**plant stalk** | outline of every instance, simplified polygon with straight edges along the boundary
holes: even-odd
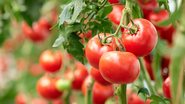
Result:
[[[140,57],[139,60],[141,68],[141,72],[145,81],[146,81],[146,83],[151,93],[152,94],[156,94],[156,93],[151,83],[151,80],[147,72],[147,71],[144,66],[143,61]]]

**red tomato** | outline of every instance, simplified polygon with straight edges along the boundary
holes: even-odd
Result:
[[[48,30],[46,31],[50,31],[51,25],[48,20],[47,20],[44,18],[40,18],[38,22],[39,26],[43,29]]]
[[[145,56],[149,54],[155,47],[157,43],[158,37],[157,32],[153,24],[149,21],[145,19],[136,19],[133,21],[135,25],[136,25],[138,29],[136,33],[135,34],[131,34],[129,30],[125,29],[122,35],[122,39],[124,47],[125,47],[126,51],[131,52],[137,56],[139,57],[140,56]],[[132,23],[129,23],[128,27],[131,27]]]
[[[25,95],[21,93],[20,92],[17,96],[16,94],[15,103],[16,104],[26,104],[27,103],[27,99]]]
[[[144,100],[139,97],[139,95],[138,95],[130,90],[131,89],[127,89],[127,90],[128,104],[146,104],[150,104],[151,100],[149,99],[146,100],[146,103],[145,102]]]
[[[161,73],[164,81],[169,75],[169,70],[170,58],[166,57],[162,57],[161,68],[162,68]]]
[[[72,88],[76,90],[80,90],[83,83],[83,82],[88,75],[88,73],[87,69],[84,65],[79,62],[76,63],[76,68],[73,74],[74,74],[74,75],[72,83]]]
[[[32,41],[34,42],[38,42],[43,41],[45,37],[44,36],[44,35],[38,32],[40,29],[37,25],[36,23],[33,27],[34,27],[34,30],[25,22],[22,23],[22,28],[24,35]],[[35,30],[38,30],[36,33]]]
[[[112,96],[113,96],[114,90],[113,91],[113,86],[104,86],[96,82],[95,82],[93,86],[92,91],[93,95],[92,93],[93,97],[93,104],[104,104],[106,100]],[[88,83],[88,79],[89,81],[88,77],[84,82],[82,86],[82,91],[85,96],[86,94]]]
[[[103,54],[100,60],[99,66],[100,72],[104,79],[111,83],[122,84],[132,83],[132,82],[136,80],[140,72],[140,64],[136,56],[133,54],[129,52],[111,51],[113,52],[108,52]]]
[[[167,26],[158,26],[158,23],[162,22],[168,19],[169,19],[169,14],[167,10],[161,10],[158,12],[151,12],[148,18],[156,27],[156,29],[157,29],[159,33],[161,38],[167,40],[167,41],[170,45],[172,42],[173,34],[175,31],[175,30],[172,24],[171,24]]]
[[[145,103],[137,94],[133,93],[128,97],[128,104],[145,104]]]
[[[41,27],[39,23],[37,22],[32,24],[34,25],[32,26],[35,38],[37,36],[38,41],[43,41],[47,38],[49,34],[48,35],[48,30],[44,29],[44,27]]]
[[[165,97],[170,98],[171,98],[170,85],[171,84],[170,77],[168,77],[168,79],[167,77],[163,83],[163,92]]]
[[[92,38],[92,31],[87,31],[89,32],[80,34],[80,37],[83,38],[89,39]]]
[[[50,78],[45,76],[40,79],[39,80],[37,83],[37,92],[43,97],[49,100],[54,99],[55,99],[59,98],[62,94],[62,91],[61,93],[58,89],[57,91],[56,85],[56,81],[57,83],[58,78]]]
[[[105,80],[100,73],[98,69],[92,67],[90,73],[94,80],[95,80],[99,83],[103,85],[110,85],[110,83]]]
[[[151,11],[152,12],[156,7],[157,9],[158,5],[157,0],[138,0],[138,2],[143,12],[145,18],[147,18],[147,17]]]
[[[144,63],[148,73],[152,81],[153,79],[154,81],[154,75],[152,67],[152,56],[150,55],[148,55],[144,57]]]
[[[42,66],[44,70],[48,72],[53,72],[51,73],[59,71],[62,65],[62,56],[60,51],[54,52],[51,51],[51,50],[47,50],[45,51],[41,54],[40,58],[39,62],[40,60],[40,65]]]
[[[124,6],[122,5],[113,5],[113,9],[111,13],[109,14],[108,15],[109,20],[118,25],[119,25],[121,19],[122,13],[123,8],[124,10]]]
[[[111,4],[115,3],[119,3],[119,0],[108,0]]]
[[[92,66],[98,69],[99,65],[99,61],[101,56],[102,56],[102,54],[109,51],[113,51],[113,50],[112,46],[108,45],[102,45],[97,35],[96,36],[90,39],[87,44],[85,50],[85,54],[87,59],[91,66]],[[100,34],[100,35],[103,40],[104,35],[105,34]],[[107,35],[109,35],[108,33]]]

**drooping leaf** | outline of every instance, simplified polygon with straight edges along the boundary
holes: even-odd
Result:
[[[80,41],[79,42],[80,38],[81,37],[77,37],[79,36],[74,33],[70,33],[72,34],[69,34],[67,41],[65,41],[63,45],[64,47],[67,51],[69,53],[75,57],[75,58],[83,63],[84,62],[84,58],[83,60],[84,56],[84,53],[83,48],[84,48]]]
[[[152,94],[149,98],[151,99],[153,104],[170,104],[170,101],[167,99],[161,96],[153,95]]]
[[[146,88],[140,88],[138,92],[138,94],[142,93],[142,94],[150,96],[148,95],[150,95],[148,89]]]
[[[63,36],[61,35],[60,34],[58,38],[57,38],[52,46],[53,47],[59,47],[65,40]]]

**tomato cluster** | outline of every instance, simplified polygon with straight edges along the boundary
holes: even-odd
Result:
[[[25,36],[29,39],[34,42],[39,42],[43,41],[49,36],[49,32],[51,27],[51,23],[47,20],[44,18],[40,18],[38,22],[33,23],[32,27],[31,27],[25,22],[22,23],[22,30]]]
[[[49,75],[44,75],[46,76],[41,77],[37,83],[37,90],[41,96],[47,99],[52,100],[59,98],[62,94],[62,93],[59,89],[58,91],[56,84],[57,86],[57,81],[60,79],[56,77],[55,78],[47,76]],[[62,56],[60,52],[59,51],[55,52],[54,52],[50,50],[47,50],[43,52],[40,57],[40,64],[46,72],[51,73],[53,73],[59,71],[62,66]]]

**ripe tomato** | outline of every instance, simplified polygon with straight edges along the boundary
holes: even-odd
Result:
[[[32,30],[33,28],[33,30],[35,38],[37,36],[38,41],[43,41],[47,38],[49,34],[48,35],[48,30],[46,30],[43,26],[42,28],[38,22],[37,22],[33,23]]]
[[[170,77],[168,77],[168,79],[167,77],[163,83],[163,92],[165,97],[170,98],[171,98],[170,85],[171,84]]]
[[[62,57],[61,52],[57,51],[58,52],[52,52],[51,50],[47,50],[45,51],[41,54],[40,59],[39,61],[41,66],[42,66],[44,70],[48,72],[52,72],[52,73],[60,70],[60,69],[62,65]]]
[[[112,46],[108,45],[103,45],[100,41],[97,35],[96,36],[90,39],[87,44],[85,50],[85,54],[87,59],[91,66],[92,66],[98,69],[99,65],[99,61],[101,56],[102,56],[102,54],[106,52],[111,51],[113,50]],[[100,36],[103,40],[104,37],[104,34],[100,34]],[[109,35],[108,33],[107,35]]]
[[[72,80],[72,88],[76,90],[80,90],[83,83],[83,82],[88,75],[88,73],[87,69],[84,65],[79,62],[77,62],[76,65],[76,70],[75,68],[74,72],[70,71],[64,74],[69,74],[67,75],[68,79],[72,79],[70,77],[72,76],[73,77]]]
[[[48,20],[47,20],[44,18],[40,18],[38,22],[39,26],[43,29],[49,31],[50,31],[51,25]]]
[[[112,96],[113,96],[114,90],[113,91],[113,86],[109,85],[111,86],[104,86],[96,82],[95,82],[92,89],[93,100],[93,104],[104,104],[106,100]],[[89,81],[88,77],[84,82],[82,86],[82,91],[85,96],[86,94],[88,83],[88,79]]]
[[[119,3],[119,0],[108,0],[111,4],[115,3]]]
[[[145,18],[147,18],[151,11],[152,12],[156,7],[157,9],[158,5],[157,0],[138,0],[138,2],[143,12]]]
[[[129,52],[111,51],[113,52],[108,52],[103,54],[100,60],[99,66],[100,72],[104,79],[111,83],[121,84],[125,84],[130,83],[134,81],[135,81],[139,74],[140,70],[140,65],[138,60],[136,56],[133,54]]]
[[[92,38],[92,31],[87,31],[89,32],[80,34],[80,38],[84,38],[88,39]]]
[[[168,19],[169,19],[169,14],[167,10],[161,10],[157,12],[154,12],[154,11],[149,14],[148,18],[155,26],[159,33],[161,38],[167,40],[167,41],[170,45],[172,42],[173,34],[175,31],[175,30],[172,24],[171,24],[167,26],[158,26],[158,23],[162,22]]]
[[[140,95],[138,95],[130,89],[127,89],[127,94],[126,92],[128,100],[128,104],[150,104],[151,100],[149,99],[148,98],[145,103],[144,99],[142,99],[138,96]]]
[[[153,24],[149,21],[145,19],[136,19],[133,21],[134,23],[137,27],[137,32],[135,34],[131,34],[129,30],[125,29],[122,35],[123,46],[125,47],[126,51],[131,52],[137,56],[139,57],[140,56],[145,56],[149,54],[155,47],[157,43],[158,37],[157,32]],[[132,23],[129,23],[128,27],[131,27]]]
[[[40,30],[38,26],[37,25],[36,23],[33,27],[34,27],[34,31],[26,22],[23,22],[22,25],[22,30],[25,36],[29,39],[34,42],[39,42],[44,40],[45,36],[42,34],[38,32]],[[36,33],[35,30],[38,30]]]
[[[98,69],[92,67],[90,73],[90,74],[93,78],[94,80],[103,85],[110,85],[110,83],[105,80],[100,73]]]
[[[54,99],[55,99],[59,98],[62,94],[62,91],[61,93],[58,89],[57,91],[56,85],[56,81],[57,83],[58,78],[50,78],[46,76],[45,76],[41,78],[40,78],[37,83],[37,92],[43,97],[49,100]]]
[[[118,25],[119,25],[121,19],[122,13],[123,8],[124,10],[124,6],[122,5],[113,5],[113,9],[109,15],[108,13],[108,16],[109,20]]]

